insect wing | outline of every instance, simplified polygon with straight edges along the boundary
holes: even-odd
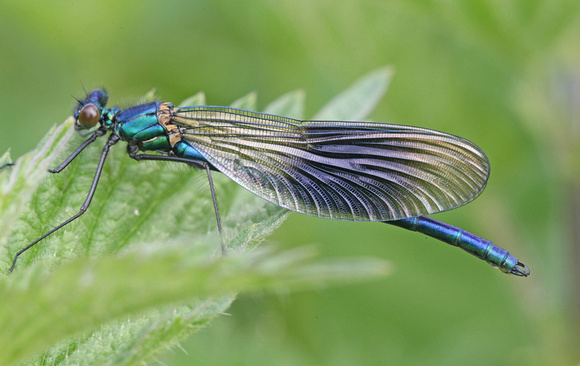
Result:
[[[462,205],[474,199],[484,188],[489,175],[489,161],[481,149],[469,141],[459,137],[423,128],[379,123],[332,121],[301,121],[283,117],[223,107],[204,106],[179,109],[175,113],[173,122],[183,129],[183,138],[202,154],[213,166],[246,189],[267,200],[290,210],[313,216],[350,221],[388,221],[445,211]]]

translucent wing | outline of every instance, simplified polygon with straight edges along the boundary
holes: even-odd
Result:
[[[484,189],[489,173],[489,163],[485,154],[474,144],[462,138],[422,128],[378,123],[331,121],[301,121],[283,117],[223,107],[201,106],[175,110],[173,121],[183,132],[183,138],[220,171],[246,189],[267,200],[290,210],[314,216],[351,221],[387,221],[434,213],[454,208],[473,200]]]

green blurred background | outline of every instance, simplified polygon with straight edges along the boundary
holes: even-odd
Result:
[[[63,122],[75,104],[71,96],[83,96],[81,81],[88,88],[107,87],[113,105],[127,106],[154,87],[163,100],[178,102],[202,89],[211,104],[227,104],[253,90],[258,93],[260,107],[284,93],[302,87],[307,93],[307,116],[311,116],[328,100],[371,69],[391,64],[396,72],[386,96],[372,116],[373,120],[418,125],[463,136],[479,144],[487,153],[493,166],[487,190],[479,199],[462,208],[435,217],[488,238],[514,253],[533,270],[528,279],[507,276],[464,253],[418,234],[379,224],[333,222],[294,214],[270,239],[285,248],[314,244],[322,256],[374,256],[390,260],[395,270],[393,276],[367,283],[293,294],[243,295],[228,312],[182,345],[188,354],[178,350],[161,360],[170,365],[375,365],[577,365],[579,361],[580,250],[580,3],[576,0],[449,0],[373,1],[369,0],[135,1],[52,1],[42,2],[3,0],[0,4],[0,150],[11,149],[14,160],[32,148],[53,124]]]

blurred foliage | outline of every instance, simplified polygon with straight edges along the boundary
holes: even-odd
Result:
[[[89,88],[106,86],[113,104],[127,106],[153,87],[164,100],[178,101],[200,90],[206,91],[208,104],[229,104],[240,95],[257,90],[259,110],[278,95],[300,88],[307,92],[306,117],[312,116],[324,103],[358,77],[379,66],[389,64],[396,71],[387,95],[371,117],[375,120],[419,125],[463,136],[483,147],[492,162],[492,175],[485,193],[469,205],[435,217],[483,236],[508,249],[530,267],[533,273],[527,280],[504,276],[465,254],[418,235],[382,225],[335,222],[294,215],[271,237],[285,248],[314,243],[324,256],[377,256],[395,263],[396,273],[383,281],[316,292],[239,299],[230,310],[232,317],[223,317],[183,345],[188,353],[164,359],[167,364],[291,364],[504,365],[520,363],[531,365],[576,365],[580,359],[577,342],[580,325],[580,200],[580,3],[576,0],[424,0],[396,1],[346,0],[166,1],[36,2],[5,0],[0,3],[0,146],[15,158],[32,149],[51,126],[68,115],[74,103],[70,96],[83,96],[80,80]]]
[[[0,310],[0,342],[5,348],[0,354],[0,365],[22,364],[83,365],[104,364],[128,365],[149,363],[225,312],[239,292],[319,289],[329,284],[381,276],[390,272],[384,260],[351,258],[335,260],[313,260],[313,250],[304,247],[277,253],[271,249],[252,250],[283,223],[289,212],[250,193],[220,174],[214,179],[215,194],[228,203],[221,206],[223,241],[229,255],[221,255],[215,216],[206,214],[204,202],[208,197],[193,189],[202,172],[176,164],[168,164],[174,169],[168,170],[159,162],[147,165],[128,158],[124,149],[113,149],[104,165],[91,207],[82,218],[55,232],[24,252],[16,264],[15,273],[1,273],[0,278],[0,297],[9,300]],[[74,118],[70,117],[62,124],[54,127],[32,152],[26,154],[13,166],[0,171],[0,263],[2,268],[10,269],[15,253],[53,227],[55,219],[87,199],[82,182],[90,182],[94,175],[91,162],[99,153],[98,141],[89,145],[59,175],[50,176],[46,168],[74,149]],[[385,91],[391,74],[389,68],[381,68],[370,73],[328,103],[321,112],[344,120],[359,116],[361,111],[371,111]],[[282,115],[299,114],[304,108],[304,93],[294,92],[280,97],[265,108],[269,112]],[[235,101],[236,106],[255,110],[256,94],[252,93]],[[206,105],[204,93],[199,93],[183,101],[194,105]]]

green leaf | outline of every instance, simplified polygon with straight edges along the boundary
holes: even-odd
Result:
[[[18,160],[16,166],[0,172],[1,201],[0,224],[1,264],[4,270],[0,279],[0,294],[4,305],[0,309],[0,345],[0,364],[9,365],[25,361],[46,364],[133,364],[150,362],[225,311],[240,291],[299,290],[321,287],[386,274],[388,269],[384,262],[372,259],[341,259],[328,262],[316,260],[311,250],[303,248],[283,252],[255,247],[287,218],[288,212],[251,194],[219,174],[213,174],[221,215],[228,255],[222,256],[205,172],[180,165],[157,162],[138,162],[129,158],[122,147],[115,147],[108,158],[89,210],[80,218],[42,241],[21,256],[13,274],[9,275],[7,271],[16,252],[76,212],[86,197],[104,141],[96,142],[87,148],[61,174],[46,173],[75,149],[82,140],[74,134],[71,118],[49,132],[37,149]],[[267,109],[273,113],[283,112],[298,116],[304,108],[303,92],[292,92],[272,103]],[[253,109],[257,95],[250,94],[235,103],[237,107]],[[194,104],[205,103],[203,93],[185,100]]]
[[[302,289],[322,286],[336,281],[384,273],[386,269],[381,261],[363,260],[356,262],[312,263],[312,252],[302,249],[280,253],[264,250],[255,250],[244,254],[231,252],[229,256],[213,255],[217,241],[206,239],[194,244],[182,239],[169,242],[156,242],[135,247],[120,255],[78,260],[60,266],[50,273],[41,265],[34,265],[13,275],[10,281],[0,281],[0,293],[5,302],[4,310],[0,315],[0,323],[4,325],[0,337],[4,348],[0,356],[0,364],[10,364],[55,343],[77,335],[74,348],[81,346],[90,349],[91,354],[78,355],[80,364],[102,363],[111,356],[106,350],[113,348],[126,349],[114,357],[139,361],[144,361],[175,344],[225,310],[234,298],[235,292],[275,289]],[[43,355],[43,359],[56,358],[64,352],[70,352],[71,346],[69,342],[57,349]],[[134,350],[148,344],[143,351],[150,356]]]
[[[274,114],[288,117],[298,119],[303,119],[304,112],[305,106],[305,92],[301,90],[297,90],[292,92],[285,94],[269,104],[264,110],[265,113]]]
[[[46,171],[54,160],[61,157],[66,148],[67,143],[73,135],[74,119],[70,118],[61,125],[53,127],[35,150],[25,155],[17,161],[16,166],[6,167],[0,172],[0,243],[4,243],[22,211],[26,209],[33,194],[46,176]],[[9,268],[9,261],[6,245],[1,245],[0,250],[0,267]]]
[[[241,109],[251,110],[255,110],[256,109],[257,101],[257,95],[254,91],[241,98],[235,101],[231,104],[231,107]]]
[[[390,80],[393,74],[393,69],[387,66],[373,71],[364,76],[358,80],[349,88],[334,98],[328,103],[315,115],[314,119],[321,120],[362,120],[367,117],[387,90]]]
[[[1,156],[3,157],[0,157],[0,167],[3,166],[3,165],[11,162],[10,156],[10,152],[8,151]]]
[[[204,92],[199,92],[194,95],[186,99],[179,104],[180,109],[181,108],[191,106],[205,105],[206,103],[206,97]]]

